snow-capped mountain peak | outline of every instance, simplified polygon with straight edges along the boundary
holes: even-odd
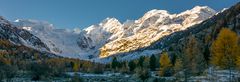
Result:
[[[145,14],[144,14],[143,18],[142,16],[139,20],[136,20],[136,23],[142,23],[143,25],[143,21],[144,22],[147,20],[152,21],[156,21],[156,19],[163,18],[163,19],[169,17],[169,18],[173,15],[169,14],[169,12],[165,10],[160,10],[154,9],[152,10],[151,10]],[[145,22],[147,23],[152,23],[150,22]]]
[[[49,23],[44,21],[30,20],[29,19],[27,20],[19,19],[13,22],[12,23],[20,29],[23,29],[28,31],[38,37],[41,41],[45,43],[50,50],[49,51],[58,55],[66,57],[75,57],[79,58],[80,57],[79,54],[85,54],[85,52],[81,50],[77,44],[77,40],[79,36],[78,37],[79,33],[78,32],[82,30],[77,29],[73,30],[65,29],[58,29],[54,28],[52,24]]]
[[[83,31],[80,36],[78,42],[78,44],[81,48],[89,50],[90,49],[96,50],[97,49],[101,47],[102,46],[112,38],[117,37],[118,32],[120,32],[124,29],[122,29],[122,24],[115,18],[107,18],[105,19],[101,22],[98,24],[89,26],[88,28],[83,29]]]
[[[17,28],[8,21],[2,17],[0,15],[0,38],[3,39],[8,40],[13,43],[19,45],[24,45],[28,47],[31,47],[40,51],[48,51],[49,49],[40,39],[27,31],[22,29]]]
[[[122,24],[115,18],[107,18],[103,20],[103,21],[96,25],[92,25],[87,28],[86,28],[83,30],[87,31],[88,35],[91,31],[97,30],[98,31],[99,30],[100,32],[100,30],[112,33],[114,33],[118,30],[122,28],[118,28],[122,26]]]
[[[160,10],[155,9],[151,10],[145,14],[144,15],[142,18],[143,20],[151,17],[157,15],[167,16],[171,15],[167,12],[169,11],[164,10]]]
[[[207,6],[196,6],[191,10],[194,11],[203,11],[216,12],[216,11],[211,8]]]
[[[195,6],[193,9],[189,10],[187,10],[177,15],[191,14],[200,14],[209,15],[216,14],[216,11],[207,6]]]
[[[17,26],[20,26],[24,28],[22,29],[25,29],[29,31],[40,31],[38,32],[53,30],[54,28],[53,24],[51,24],[45,21],[34,20],[30,19],[19,19],[15,20],[14,22],[11,22]]]
[[[106,31],[108,32],[115,33],[120,30],[122,29],[120,27],[123,25],[115,18],[106,18],[106,19],[102,21],[99,25],[101,27]]]
[[[109,18],[104,19],[99,25],[104,27],[106,25],[121,25],[121,23],[115,18],[111,18],[107,17]]]
[[[215,15],[216,12],[212,9],[206,6],[200,7],[201,6],[197,6],[193,8],[193,9],[185,11],[181,13],[177,14],[169,14],[167,11],[163,10],[157,10],[155,9],[148,12],[141,18],[137,20],[131,25],[127,27],[123,27],[128,29],[131,28],[131,30],[124,31],[124,33],[127,32],[134,32],[129,34],[132,34],[128,36],[123,38],[119,38],[107,43],[102,47],[100,49],[100,53],[99,57],[103,58],[115,54],[127,52],[141,48],[148,46],[152,43],[158,40],[162,37],[170,34],[174,32],[184,30],[189,27],[193,25],[197,24],[205,20],[214,15]]]
[[[214,15],[217,12],[206,6],[197,6],[192,9],[183,12],[178,14],[171,14],[165,10],[160,10],[154,9],[149,11],[140,18],[136,20],[129,20],[123,23],[119,22],[116,18],[111,18],[109,17],[105,19],[98,24],[92,25],[82,30],[78,29],[73,29],[75,30],[70,31],[66,29],[55,29],[52,24],[45,22],[38,21],[32,20],[18,20],[14,22],[15,24],[23,29],[30,31],[33,34],[37,36],[44,42],[45,42],[52,52],[68,57],[76,57],[84,59],[87,58],[103,58],[108,57],[115,54],[128,52],[134,50],[141,48],[146,47],[165,36],[166,36],[177,31],[185,30],[187,28],[195,24],[197,24],[205,20]]]

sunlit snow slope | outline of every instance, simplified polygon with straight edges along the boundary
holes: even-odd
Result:
[[[31,20],[23,20],[19,19],[12,23],[22,29],[25,29],[39,38],[49,47],[50,51],[56,54],[66,57],[71,57],[85,59],[90,59],[103,58],[111,56],[115,54],[132,51],[140,48],[148,46],[152,43],[160,39],[164,36],[166,36],[174,32],[184,30],[189,27],[193,25],[197,24],[203,21],[216,14],[214,10],[206,6],[197,6],[192,9],[183,12],[178,14],[171,14],[164,10],[159,10],[155,9],[148,12],[142,17],[136,20],[128,20],[124,23],[120,23],[116,18],[107,18],[98,24],[92,25],[82,30],[77,29],[73,30],[63,29],[57,29],[53,27],[53,25],[43,21]]]

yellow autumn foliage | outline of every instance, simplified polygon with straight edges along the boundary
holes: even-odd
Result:
[[[165,52],[161,55],[160,60],[160,73],[159,71],[160,76],[166,76],[166,74],[171,70],[169,70],[172,66],[171,60],[170,59],[167,53]]]
[[[236,64],[237,56],[239,56],[239,51],[238,38],[237,34],[229,29],[225,28],[223,28],[218,35],[217,39],[214,41],[211,47],[211,51],[212,55],[211,62],[213,65],[218,66],[221,68],[225,69],[227,68],[234,67]]]

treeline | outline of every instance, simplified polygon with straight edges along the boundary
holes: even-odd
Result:
[[[177,73],[181,72],[184,74],[179,76],[184,76],[185,80],[189,80],[187,78],[191,76],[195,76],[204,75],[208,68],[212,67],[217,70],[229,70],[229,77],[235,77],[231,75],[233,69],[234,70],[239,70],[240,64],[240,48],[239,37],[236,32],[233,31],[228,28],[222,28],[217,35],[216,38],[212,37],[209,36],[211,35],[206,35],[203,40],[205,41],[203,41],[199,40],[199,36],[192,36],[188,37],[188,40],[185,45],[183,45],[182,49],[178,50],[181,52],[176,53],[176,51],[172,51],[174,56],[173,59],[175,62],[171,64],[174,65],[174,69],[179,69],[179,72],[175,72]],[[230,82],[233,79],[229,79]],[[171,50],[169,53],[171,54]]]
[[[145,57],[143,56],[136,60],[129,61],[119,62],[116,57],[113,58],[111,63],[106,66],[106,69],[110,70],[108,71],[112,71],[128,74],[134,74],[138,77],[143,80],[145,80],[150,77],[150,70],[155,71],[158,66],[157,61],[157,59],[155,55],[150,56],[152,57]]]
[[[24,75],[28,78],[32,78],[30,79],[35,81],[40,80],[49,80],[56,77],[68,77],[65,72],[88,72],[97,73],[102,72],[102,71],[105,66],[104,64],[94,63],[89,61],[85,61],[77,59],[68,58],[64,58],[56,56],[52,57],[48,55],[46,54],[48,53],[42,53],[27,47],[23,46],[18,46],[14,45],[7,40],[0,40],[0,81],[7,80],[11,80],[12,78]]]
[[[213,67],[218,70],[222,70],[226,69],[231,71],[232,70],[239,70],[240,68],[240,41],[238,35],[233,31],[227,28],[222,28],[218,34],[216,39],[208,37],[204,37],[204,42],[202,42],[197,38],[194,35],[187,38],[187,42],[183,45],[182,44],[180,49],[176,50],[176,49],[169,48],[169,50],[163,51],[162,54],[156,55],[151,55],[151,57],[141,57],[137,60],[135,60],[127,62],[119,62],[118,63],[117,58],[113,58],[112,63],[108,65],[113,71],[117,71],[119,72],[136,74],[140,79],[144,80],[150,77],[150,71],[156,71],[158,74],[158,76],[163,77],[174,76],[178,79],[179,78],[184,78],[186,82],[190,76],[195,76],[204,75],[204,74],[209,67]],[[205,46],[206,42],[209,45]]]

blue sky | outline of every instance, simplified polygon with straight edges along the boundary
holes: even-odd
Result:
[[[143,16],[143,14],[150,10],[155,9],[160,9],[169,11],[171,13],[178,13],[188,9],[190,9],[197,5],[204,6],[208,6],[218,11],[224,8],[229,7],[237,3],[240,0],[0,0],[0,15],[10,20],[14,20],[19,18],[22,19],[29,19],[44,20],[49,22],[53,24],[57,28],[69,28],[71,29],[76,27],[83,28],[84,28],[90,25],[99,23],[99,22],[108,17],[114,17],[118,19],[122,22],[126,21],[128,19],[132,20],[137,19],[142,16]]]

